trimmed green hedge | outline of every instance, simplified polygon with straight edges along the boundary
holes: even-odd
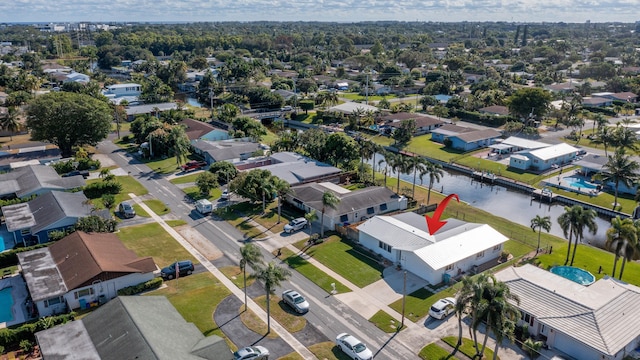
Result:
[[[33,322],[23,324],[15,328],[10,328],[0,329],[0,346],[5,348],[5,349],[18,347],[20,343],[26,340],[32,342],[36,341],[34,335],[35,333],[69,321],[74,320],[76,314],[72,313],[55,316],[45,317]]]
[[[138,294],[142,292],[158,288],[162,285],[163,281],[159,276],[155,278],[143,283],[137,285],[131,286],[118,290],[118,296],[134,295]]]
[[[121,184],[115,181],[101,181],[88,184],[84,189],[84,194],[90,199],[100,198],[103,194],[111,194],[115,195],[121,192],[122,188]]]

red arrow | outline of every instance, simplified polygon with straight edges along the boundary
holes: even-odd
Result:
[[[455,198],[459,203],[459,199],[457,194],[450,194],[438,205],[432,217],[430,217],[427,215],[425,216],[430,235],[434,234],[443,226],[448,222],[439,220],[443,212],[451,198]]]

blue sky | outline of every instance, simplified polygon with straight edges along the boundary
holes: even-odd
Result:
[[[193,22],[206,21],[255,21],[259,20],[282,21],[319,21],[352,22],[382,20],[419,21],[445,21],[449,22],[466,21],[565,22],[608,22],[612,21],[633,22],[640,19],[640,14],[637,10],[640,0],[363,0],[75,0],[0,0],[0,22],[72,22],[79,21],[108,22],[145,21],[154,22],[177,21]]]

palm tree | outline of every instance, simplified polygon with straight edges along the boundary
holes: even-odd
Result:
[[[455,313],[458,320],[458,341],[452,354],[455,355],[462,344],[463,329],[462,328],[462,320],[465,315],[471,312],[473,308],[472,305],[476,294],[475,290],[477,283],[477,279],[481,279],[482,275],[476,279],[465,275],[462,279],[462,286],[456,295]]]
[[[15,107],[12,106],[7,109],[7,112],[3,114],[0,118],[0,129],[4,129],[10,132],[10,140],[13,141],[12,135],[21,128],[21,124],[18,118],[18,112]]]
[[[551,223],[550,216],[546,216],[542,217],[539,215],[535,215],[537,216],[531,220],[530,228],[534,231],[538,230],[538,240],[536,250],[536,255],[538,254],[540,247],[541,233],[542,228],[547,232],[549,232],[551,228]]]
[[[418,156],[414,156],[409,158],[408,165],[412,170],[413,168],[413,186],[411,190],[411,196],[414,200],[416,197],[416,177],[420,171],[421,172],[425,167],[426,160]]]
[[[612,128],[608,126],[603,126],[599,131],[594,139],[592,139],[592,143],[597,144],[603,144],[605,153],[605,156],[609,156],[607,151],[608,145],[611,145],[614,141],[614,132]]]
[[[637,142],[637,136],[633,130],[626,126],[622,126],[618,125],[613,132],[613,140],[612,142],[616,147],[625,148],[635,152],[638,149]]]
[[[274,191],[277,195],[278,201],[278,219],[277,223],[279,224],[281,221],[281,206],[282,198],[287,194],[290,189],[290,184],[286,181],[276,176],[272,176],[272,186]]]
[[[240,263],[240,267],[243,272],[243,276],[245,300],[245,312],[247,309],[247,293],[246,289],[247,287],[246,282],[247,278],[246,273],[246,269],[247,265],[252,267],[255,270],[261,264],[262,260],[262,254],[259,248],[255,244],[249,243],[240,248],[240,252],[241,258]]]
[[[424,168],[424,174],[421,172],[420,177],[421,181],[423,176],[424,175],[428,175],[429,179],[428,193],[427,204],[431,203],[430,202],[430,196],[433,185],[435,181],[439,182],[444,174],[442,166],[440,164],[427,161]]]
[[[267,193],[272,195],[275,190],[274,186],[273,181],[274,176],[270,176],[262,179],[260,185],[262,196],[262,213],[264,214],[266,210],[266,197]]]
[[[359,151],[361,158],[361,170],[360,175],[362,180],[363,179],[364,181],[364,163],[365,159],[369,159],[373,156],[375,152],[373,144],[374,143],[368,140],[364,139],[360,141],[360,146]]]
[[[603,170],[599,177],[605,183],[612,182],[616,185],[614,186],[615,194],[613,208],[614,210],[617,206],[618,192],[619,186],[621,183],[630,188],[638,179],[637,173],[640,168],[640,164],[633,160],[630,156],[626,155],[624,148],[620,147],[615,152],[613,156],[608,156],[608,162],[603,166]]]
[[[320,228],[321,232],[320,236],[321,236],[322,239],[324,236],[324,216],[326,208],[327,207],[329,207],[335,209],[340,200],[333,192],[329,191],[325,191],[323,194],[322,199],[322,211]]]
[[[607,230],[605,247],[614,253],[614,263],[613,265],[612,276],[615,276],[617,263],[623,251],[627,249],[627,244],[631,243],[632,244],[637,243],[638,234],[638,230],[635,225],[633,220],[630,218],[626,218],[622,219],[618,216],[617,216],[611,220],[611,227]],[[620,279],[622,275],[622,271],[621,270]]]
[[[253,277],[261,281],[264,285],[266,293],[267,315],[268,329],[267,333],[270,333],[270,296],[279,285],[284,281],[291,276],[291,272],[289,270],[276,265],[274,262],[270,262],[266,267],[263,267],[257,270]]]
[[[397,176],[397,189],[396,193],[400,194],[400,177],[401,173],[406,172],[409,166],[408,159],[404,155],[400,154],[394,154],[394,156],[387,158],[387,162],[388,162],[390,167],[396,172]]]
[[[569,241],[566,259],[564,265],[567,265],[571,251],[572,240],[575,239],[572,258],[571,259],[571,265],[573,265],[574,260],[578,243],[582,241],[585,226],[594,235],[597,231],[597,225],[595,221],[597,214],[593,209],[585,209],[579,205],[570,206],[565,206],[564,208],[565,212],[558,217],[558,222],[562,229],[564,235]]]
[[[389,152],[385,152],[383,153],[384,159],[379,160],[378,164],[379,168],[383,163],[385,167],[384,172],[384,186],[387,187],[387,177],[389,165],[389,158],[390,156],[394,156],[394,154]]]
[[[309,230],[309,235],[311,238],[312,228],[312,223],[318,219],[318,217],[315,209],[312,209],[312,210],[304,215],[304,217],[307,222]]]
[[[375,173],[376,157],[377,153],[382,151],[383,147],[373,142],[371,142],[373,160],[372,158],[372,180],[375,185]]]
[[[490,331],[493,332],[496,338],[496,347],[494,355],[494,359],[496,359],[497,351],[499,345],[504,335],[508,336],[513,334],[515,321],[520,317],[519,311],[511,302],[518,304],[520,300],[518,296],[510,292],[510,289],[505,283],[495,280],[487,283],[483,290],[482,300],[480,302],[478,312],[478,319],[486,324],[485,337],[478,358],[482,359]]]

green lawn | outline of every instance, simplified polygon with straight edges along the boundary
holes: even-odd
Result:
[[[262,232],[249,223],[246,218],[250,219],[258,223],[273,233],[279,233],[283,231],[286,224],[295,216],[300,216],[295,214],[283,207],[281,211],[281,222],[277,223],[278,218],[277,207],[277,200],[268,204],[264,213],[262,213],[262,204],[258,203],[244,202],[235,204],[227,208],[220,208],[216,213],[223,219],[233,225],[245,234],[247,238],[252,238],[265,236]]]
[[[183,220],[167,220],[166,223],[171,227],[176,227],[188,224]]]
[[[553,193],[585,202],[603,207],[608,209],[612,209],[615,197],[613,193],[603,192],[599,193],[599,195],[593,197],[585,194],[580,194],[553,188]],[[628,194],[619,194],[617,201],[619,205],[616,210],[626,213],[632,213],[637,204],[632,195]]]
[[[366,286],[382,278],[382,272],[384,268],[377,260],[373,258],[367,253],[357,248],[352,244],[336,235],[331,235],[320,244],[309,247],[306,247],[304,241],[296,243],[295,246],[304,251],[313,258],[337,273],[357,286],[361,288]]]
[[[171,174],[176,172],[180,170],[180,169],[175,156],[169,157],[163,159],[159,159],[143,160],[146,165],[153,171],[160,174]]]
[[[447,350],[434,343],[432,343],[422,348],[418,355],[421,359],[428,360],[446,360],[452,358],[452,356]]]
[[[394,318],[392,316],[381,310],[380,310],[369,319],[369,322],[373,323],[377,327],[383,331],[387,333],[392,333],[397,332],[399,327],[401,323]],[[406,324],[403,328],[406,328]]]
[[[341,93],[337,95],[341,98],[343,98],[348,99],[352,101],[360,101],[364,102],[367,98],[363,95],[361,95],[358,93]],[[375,101],[379,101],[385,98],[388,100],[396,98],[398,98],[394,95],[389,94],[391,95],[384,96],[376,95],[369,95],[368,98],[369,102]]]
[[[470,339],[462,337],[462,344],[458,350],[470,358],[476,359],[474,356],[476,353],[474,342]],[[456,346],[458,339],[457,337],[446,337],[441,339],[446,343],[454,347]],[[484,351],[482,359],[493,359],[493,351],[487,347]],[[478,336],[479,346],[483,345],[481,342],[485,335],[479,334]],[[501,359],[498,355],[496,359]]]
[[[148,218],[152,216],[144,210],[139,204],[135,203],[133,203],[133,207],[137,216],[146,217]],[[117,208],[116,210],[113,211],[117,211]]]
[[[226,266],[218,269],[240,289],[244,289],[244,279],[243,274],[239,266]],[[251,272],[249,268],[247,272],[247,277],[246,281],[247,287],[252,285],[256,279],[250,277]]]
[[[296,313],[276,295],[270,295],[270,316],[286,329],[289,333],[295,333],[304,329],[307,323],[305,317]],[[260,296],[254,299],[255,302],[266,311],[266,295]]]
[[[329,294],[332,290],[331,283],[335,284],[338,293],[344,293],[352,291],[344,285],[320,270],[316,267],[292,252],[288,248],[283,248],[281,258],[286,263],[293,269],[297,271],[304,276],[324,290]]]
[[[212,201],[220,198],[222,191],[218,188],[216,188],[210,191],[209,195],[207,198],[205,195],[201,194],[199,188],[196,186],[186,188],[182,189],[183,192],[194,200],[198,200],[201,199],[206,198]]]
[[[196,179],[200,174],[201,173],[196,173],[188,175],[187,175],[174,178],[169,181],[173,184],[178,184],[195,183]]]
[[[213,319],[213,314],[218,304],[225,298],[232,293],[210,273],[206,272],[204,273],[196,274],[165,282],[168,287],[150,292],[146,295],[162,295],[167,297],[177,310],[184,318],[188,322],[194,323],[201,332],[206,336],[214,334],[224,338],[225,336]],[[242,346],[245,344],[237,344]]]
[[[166,214],[170,212],[170,209],[161,201],[157,199],[153,199],[151,200],[147,200],[143,201],[154,213],[161,216]]]
[[[140,257],[152,256],[156,264],[161,268],[169,265],[178,260],[190,260],[197,262],[182,246],[157,223],[153,223],[143,225],[126,227],[119,230],[117,235],[127,248],[131,249]]]
[[[308,348],[318,359],[327,360],[352,360],[343,352],[331,341],[326,341],[328,342],[319,343],[309,346]]]

